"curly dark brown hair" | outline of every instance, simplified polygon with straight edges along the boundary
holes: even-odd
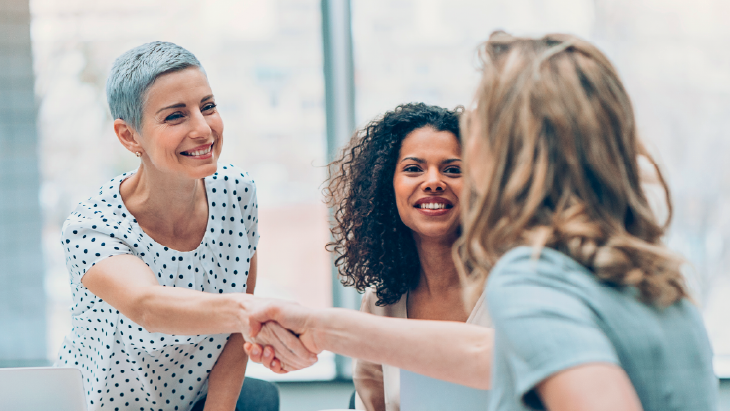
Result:
[[[356,132],[338,160],[329,165],[328,186],[323,190],[328,204],[333,210],[334,224],[331,230],[334,240],[327,244],[327,249],[338,254],[335,264],[345,286],[352,286],[362,293],[367,287],[374,286],[378,298],[377,305],[382,306],[395,303],[408,291],[417,286],[420,273],[420,263],[412,231],[404,225],[397,210],[393,185],[393,180],[402,142],[414,130],[429,127],[437,131],[447,131],[459,138],[459,116],[463,110],[460,106],[453,110],[419,103],[411,103],[401,105],[370,122],[367,126]]]

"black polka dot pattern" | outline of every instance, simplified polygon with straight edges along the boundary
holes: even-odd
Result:
[[[217,174],[205,178],[209,209],[209,218],[205,236],[196,251],[180,252],[159,244],[144,233],[124,205],[119,194],[119,184],[134,173],[126,173],[113,179],[102,187],[97,195],[79,204],[63,225],[61,242],[64,249],[73,297],[71,332],[66,336],[55,365],[61,367],[73,367],[82,370],[89,410],[187,410],[207,389],[207,377],[226,343],[229,335],[172,335],[148,332],[84,287],[80,280],[89,268],[107,257],[129,254],[137,256],[149,266],[162,286],[187,288],[212,293],[245,292],[250,258],[255,253],[258,240],[258,207],[254,182],[247,173],[231,165],[219,165]]]

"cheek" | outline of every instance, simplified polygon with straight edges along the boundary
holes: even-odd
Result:
[[[412,189],[405,179],[401,178],[396,175],[393,180],[393,185],[394,189],[395,201],[398,209],[401,214],[403,210],[409,207],[408,202],[410,196],[413,191]]]
[[[451,183],[451,188],[458,201],[460,202],[461,195],[463,190],[463,178],[460,178]]]

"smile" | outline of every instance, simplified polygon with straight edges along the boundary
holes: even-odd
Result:
[[[197,148],[193,150],[181,152],[181,154],[187,156],[192,157],[203,156],[210,153],[212,150],[214,143],[211,143],[211,144],[204,148]]]
[[[416,209],[423,215],[431,217],[437,217],[446,215],[451,213],[451,211],[454,207],[452,201],[447,198],[440,196],[421,197],[413,206]]]
[[[448,209],[453,208],[453,205],[442,203],[424,203],[416,205],[416,208],[425,209],[429,209],[433,210],[440,209]]]

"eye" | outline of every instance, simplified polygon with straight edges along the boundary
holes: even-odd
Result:
[[[169,115],[165,118],[165,121],[173,121],[178,120],[184,117],[182,113],[180,112],[176,112]]]
[[[216,108],[217,106],[216,104],[211,102],[205,105],[202,110],[203,112],[210,111]]]
[[[421,172],[422,171],[420,167],[416,165],[407,165],[403,170],[404,172],[411,173]]]
[[[460,166],[449,166],[444,169],[444,173],[447,174],[455,174],[459,175],[461,174],[461,170]]]

